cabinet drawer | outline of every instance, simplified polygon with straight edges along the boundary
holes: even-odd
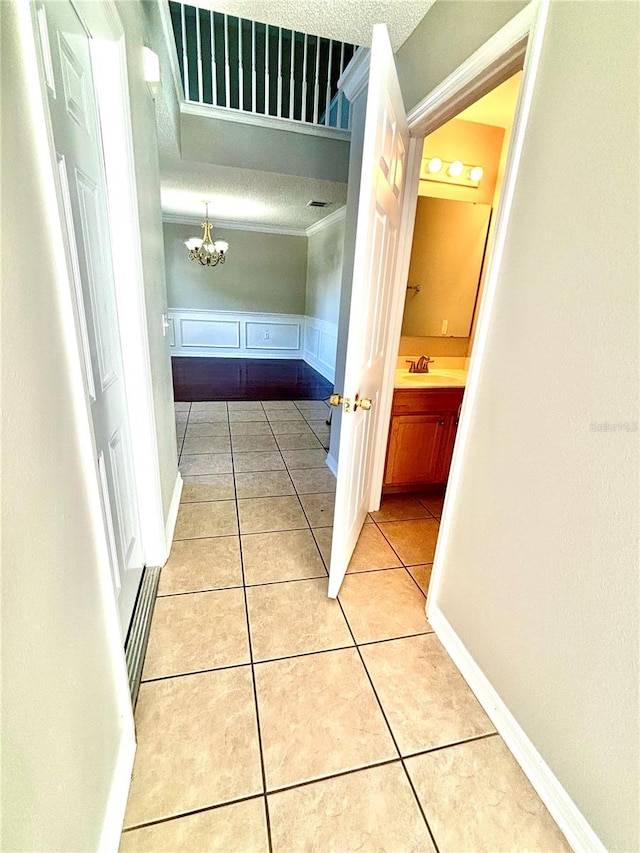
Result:
[[[457,414],[463,397],[464,388],[423,388],[421,389],[396,389],[394,393],[392,415],[406,414]]]

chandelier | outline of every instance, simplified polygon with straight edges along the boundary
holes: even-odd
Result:
[[[205,220],[202,224],[203,230],[203,238],[192,237],[185,241],[185,245],[189,250],[189,259],[198,261],[202,266],[214,266],[224,263],[229,246],[228,242],[221,240],[212,241],[211,234],[211,224],[208,217],[208,208],[209,202],[205,202]]]

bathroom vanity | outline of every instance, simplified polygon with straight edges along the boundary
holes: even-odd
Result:
[[[436,371],[426,374],[410,374],[405,370],[397,370],[384,476],[383,493],[417,490],[427,487],[445,484],[448,478],[467,372],[462,370],[446,371]]]

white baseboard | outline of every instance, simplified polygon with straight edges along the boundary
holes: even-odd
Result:
[[[326,459],[326,465],[337,478],[337,467],[338,463],[334,456],[329,453]]]
[[[120,742],[113,775],[98,847],[99,853],[112,853],[119,848],[120,841],[130,787],[136,747],[135,739],[132,732],[124,731]]]
[[[450,624],[437,606],[432,604],[428,612],[428,619],[438,637],[506,744],[574,851],[582,853],[606,853],[606,849],[578,808],[516,720],[468,651]]]
[[[169,556],[172,544],[180,503],[183,485],[183,480],[180,472],[178,472],[170,505],[166,521],[165,528],[166,556],[162,564],[163,566]]]

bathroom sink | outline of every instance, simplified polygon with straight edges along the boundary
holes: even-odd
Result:
[[[407,370],[397,370],[395,387],[464,387],[466,383],[466,371],[462,370],[433,370],[428,373],[411,373]]]

